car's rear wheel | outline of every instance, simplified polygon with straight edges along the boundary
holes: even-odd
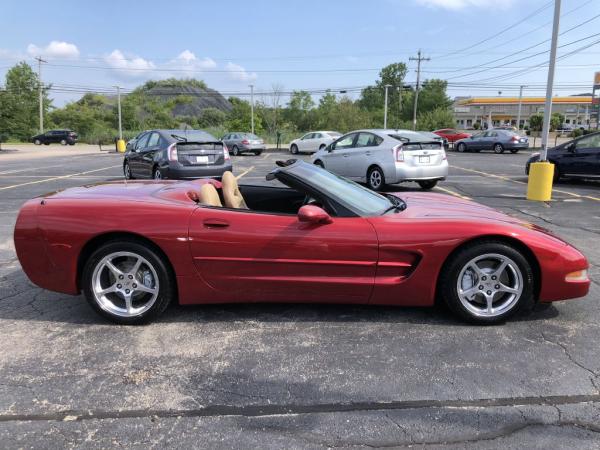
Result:
[[[140,324],[153,319],[160,315],[176,295],[172,277],[166,263],[158,253],[149,247],[133,241],[112,241],[103,245],[94,252],[86,262],[82,276],[82,287],[87,300],[94,310],[107,319],[120,324]]]
[[[64,139],[63,138],[60,142],[61,145],[65,146],[67,145],[67,141]]]
[[[293,144],[290,148],[290,152],[293,154],[297,154],[299,153],[297,145]]]
[[[261,155],[262,151],[256,151],[255,150],[254,155],[257,156]]]
[[[126,179],[134,179],[134,178],[132,174],[130,166],[128,162],[125,162],[123,167],[124,175]]]
[[[322,161],[320,160],[316,160],[314,163],[314,165],[318,166],[322,168],[324,168],[324,165]]]
[[[158,167],[155,167],[153,171],[153,179],[158,180],[159,180],[163,179],[162,173]]]
[[[553,182],[555,183],[561,180],[561,174],[557,165],[555,163],[554,165]]]
[[[35,139],[34,142],[35,145],[41,145],[42,143],[39,139]]]
[[[368,187],[374,191],[380,191],[384,187],[385,183],[385,178],[383,172],[379,167],[375,166],[375,167],[370,168],[367,174],[367,183]]]
[[[519,149],[512,149],[509,151],[513,154],[514,154],[518,153]]]
[[[418,181],[419,186],[424,190],[430,190],[434,188],[437,185],[438,181],[439,180],[421,180],[423,181]]]
[[[458,152],[464,153],[466,150],[467,149],[466,144],[462,143],[459,143],[456,148]]]
[[[239,156],[240,152],[239,153],[239,149],[238,147],[234,145],[232,149],[232,154],[235,156]]]
[[[504,147],[502,146],[503,145],[498,143],[494,145],[493,149],[496,154],[500,154],[504,153]]]
[[[531,266],[523,254],[513,247],[502,242],[489,241],[477,243],[464,248],[450,258],[442,270],[438,286],[439,294],[453,312],[466,321],[481,324],[500,323],[519,311],[530,309],[534,305],[533,290],[534,280]]]

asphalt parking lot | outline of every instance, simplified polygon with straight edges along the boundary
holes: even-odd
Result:
[[[171,306],[158,322],[139,328],[107,324],[88,307],[83,298],[47,292],[32,285],[19,268],[11,239],[18,208],[27,199],[53,190],[122,177],[122,156],[79,145],[71,148],[23,146],[0,153],[0,334],[3,344],[0,353],[0,448],[115,447],[301,448],[422,446],[436,448],[600,448],[600,182],[561,182],[555,186],[553,202],[535,203],[524,200],[527,180],[523,168],[529,154],[449,154],[450,177],[435,190],[443,194],[466,197],[551,229],[585,252],[591,264],[592,289],[586,298],[537,308],[532,314],[496,327],[474,327],[458,322],[442,309],[307,305],[228,305],[188,307]],[[234,159],[235,172],[245,183],[261,183],[276,159],[288,159],[290,154],[266,153],[260,156],[241,156]],[[409,184],[391,188],[400,191],[419,188]]]

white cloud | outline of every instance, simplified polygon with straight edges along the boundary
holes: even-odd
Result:
[[[253,72],[247,72],[245,68],[237,64],[231,63],[233,62],[228,62],[225,67],[225,68],[229,73],[230,78],[237,81],[244,81],[242,82],[252,81],[256,80],[257,74]]]
[[[146,60],[138,56],[126,57],[120,50],[116,49],[111,53],[104,57],[104,61],[112,68],[114,69],[117,74],[132,78],[140,78],[145,77],[146,73],[156,67],[152,61]]]
[[[502,8],[506,8],[514,4],[516,0],[416,0],[416,2],[424,6],[454,10],[460,10],[468,7],[483,8],[491,8],[495,9]]]
[[[200,59],[196,57],[194,53],[188,50],[185,50],[179,54],[171,63],[180,65],[183,68],[189,68],[195,70],[203,70],[215,68],[217,65],[215,61],[209,57],[205,57]]]
[[[57,58],[62,58],[73,59],[78,57],[80,53],[79,50],[75,44],[69,43],[62,41],[52,41],[45,47],[39,47],[34,44],[29,44],[26,51],[32,56],[41,56]]]

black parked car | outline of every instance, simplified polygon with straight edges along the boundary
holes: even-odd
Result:
[[[129,179],[140,178],[149,178],[160,179],[164,178],[177,179],[189,179],[207,177],[220,178],[224,172],[233,170],[229,153],[225,144],[206,132],[197,130],[149,130],[138,136],[132,147],[125,152],[123,166],[125,177]]]
[[[554,173],[554,181],[558,181],[562,177],[600,178],[600,133],[595,133],[589,135],[583,136],[548,150],[548,160],[555,164]],[[534,153],[527,163],[526,168],[526,173],[529,174],[530,164],[540,160],[540,153]]]
[[[63,145],[74,145],[77,141],[78,135],[74,132],[70,130],[66,129],[60,130],[50,130],[42,134],[37,135],[32,137],[32,142],[37,145],[43,144],[48,145],[52,143],[59,143]]]

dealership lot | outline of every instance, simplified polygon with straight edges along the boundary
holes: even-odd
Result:
[[[23,146],[0,153],[0,331],[4,344],[0,357],[0,441],[8,447],[26,447],[42,441],[49,447],[83,445],[102,447],[120,445],[143,448],[166,446],[191,447],[201,438],[207,447],[312,447],[413,445],[495,447],[551,447],[555,438],[581,448],[600,431],[600,182],[562,182],[556,185],[552,203],[526,202],[524,166],[530,152],[515,154],[449,154],[450,176],[434,192],[469,198],[553,230],[585,252],[591,264],[592,289],[586,298],[538,308],[530,315],[497,327],[473,327],[458,322],[442,308],[433,309],[308,305],[234,305],[187,307],[171,306],[159,321],[144,327],[121,327],[104,322],[79,298],[39,290],[21,273],[12,244],[12,231],[19,207],[28,198],[58,189],[122,177],[122,156],[78,144],[73,148]],[[234,168],[242,183],[262,183],[276,160],[292,158],[288,153],[234,157]],[[398,191],[418,189],[416,183],[389,188]]]

